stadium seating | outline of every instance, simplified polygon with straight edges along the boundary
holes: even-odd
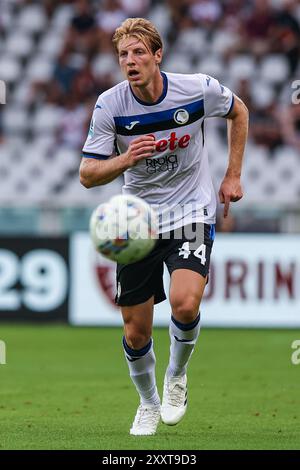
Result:
[[[77,141],[63,140],[59,134],[67,108],[61,96],[57,98],[60,86],[66,86],[65,78],[72,68],[79,77],[75,90],[78,95],[77,112],[79,117],[82,106],[82,135],[85,135],[92,106],[99,92],[122,79],[113,51],[109,47],[107,27],[102,24],[106,17],[112,24],[116,17],[124,17],[129,4],[124,1],[124,9],[113,15],[97,2],[92,3],[95,8],[91,11],[98,23],[94,34],[100,37],[89,46],[79,31],[76,38],[70,39],[72,19],[76,13],[75,3],[60,0],[52,11],[47,11],[42,2],[35,1],[11,0],[1,7],[0,18],[0,78],[8,84],[9,106],[2,106],[2,141],[0,131],[0,172],[3,182],[0,186],[0,206],[11,205],[37,205],[46,203],[53,206],[91,206],[108,196],[110,191],[119,191],[121,182],[117,181],[112,185],[88,191],[81,187],[78,180],[78,170],[81,148]],[[189,8],[190,2],[180,2],[187,7],[176,15],[175,2],[160,3],[156,1],[139,2],[140,9],[146,8],[146,16],[156,24],[165,41],[165,56],[162,69],[172,72],[192,73],[203,72],[219,78],[224,84],[233,88],[238,95],[240,83],[249,83],[249,105],[252,120],[265,125],[259,114],[270,107],[289,106],[283,91],[295,77],[291,76],[290,57],[284,50],[270,50],[261,54],[256,53],[242,36],[234,15],[225,9],[239,2],[225,2],[221,1],[215,3],[217,17],[221,8],[225,21],[212,21],[208,29],[203,23],[197,7]],[[245,159],[244,182],[247,195],[242,204],[259,205],[262,200],[284,207],[288,204],[296,206],[300,198],[300,162],[299,151],[286,143],[284,137],[273,147],[257,142],[251,132]],[[212,172],[217,183],[223,175],[227,159],[226,134],[223,122],[208,126],[207,144],[209,149]],[[69,70],[62,64],[58,74],[62,82],[55,82],[54,77],[63,51],[67,56]],[[83,94],[80,79],[89,84],[95,81],[93,94]],[[283,6],[283,1],[270,2],[270,11],[277,14]],[[295,6],[293,14],[296,21],[300,24],[300,7]],[[248,15],[241,3],[236,14]],[[274,111],[275,120],[280,108]],[[192,18],[193,11],[198,14]]]

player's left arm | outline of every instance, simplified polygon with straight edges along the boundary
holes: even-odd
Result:
[[[227,169],[219,191],[219,198],[221,203],[224,203],[224,217],[226,218],[228,214],[230,202],[235,202],[239,200],[243,197],[243,193],[241,183],[241,174],[243,158],[248,132],[249,113],[247,108],[241,99],[234,95],[234,104],[232,109],[226,117],[227,121],[228,135],[229,161]]]

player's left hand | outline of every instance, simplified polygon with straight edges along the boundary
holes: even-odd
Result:
[[[239,200],[243,197],[243,193],[240,180],[240,177],[234,176],[225,176],[221,184],[219,192],[219,197],[220,203],[224,204],[224,218],[226,218],[228,214],[229,210],[230,202],[235,202]]]

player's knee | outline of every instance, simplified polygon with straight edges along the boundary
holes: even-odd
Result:
[[[194,321],[198,314],[199,310],[199,298],[194,295],[188,295],[185,297],[178,297],[173,299],[172,306],[172,314],[178,322],[186,323],[190,323]]]
[[[142,332],[131,330],[125,333],[126,344],[132,349],[138,350],[144,348],[149,342],[151,337],[151,333],[149,334],[145,332]]]

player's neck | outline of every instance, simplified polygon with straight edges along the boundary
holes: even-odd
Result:
[[[143,87],[132,87],[132,90],[135,96],[142,101],[150,104],[152,103],[156,103],[162,95],[164,87],[164,82],[160,71],[158,69],[153,78],[149,84]]]

